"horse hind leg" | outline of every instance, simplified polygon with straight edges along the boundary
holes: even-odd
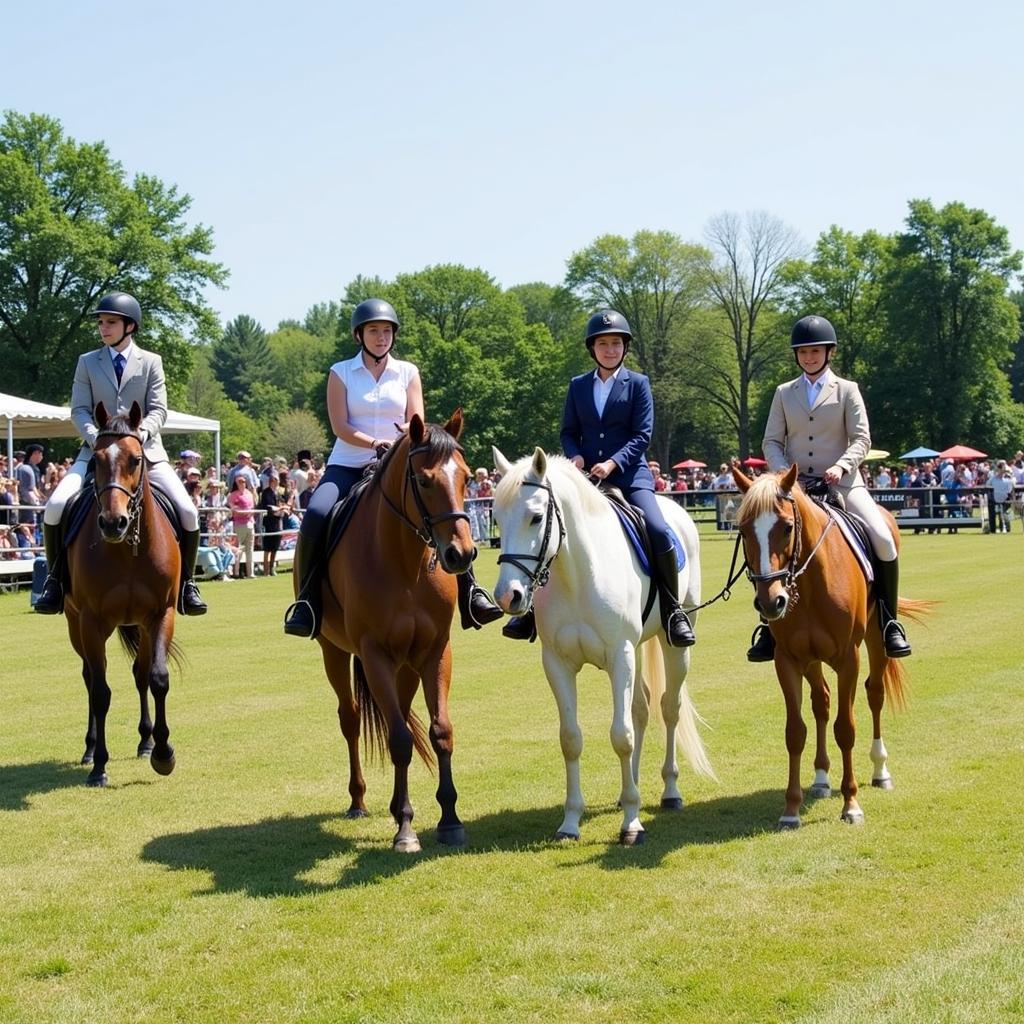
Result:
[[[629,846],[641,844],[645,838],[645,831],[639,819],[640,794],[633,772],[633,757],[635,745],[635,736],[631,721],[627,721],[627,714],[633,706],[636,677],[635,650],[628,643],[618,654],[609,667],[609,674],[612,682],[613,716],[610,733],[611,743],[620,761],[622,787],[619,802],[623,815],[619,838],[621,844]]]
[[[806,676],[810,685],[812,711],[815,721],[815,732],[816,746],[814,763],[815,773],[814,781],[808,791],[810,797],[819,799],[832,797],[832,789],[829,777],[830,761],[827,750],[828,726],[830,711],[830,691],[822,670],[821,663],[817,662],[808,669]]]
[[[138,728],[140,739],[137,749],[137,758],[149,758],[155,745],[153,738],[153,724],[150,716],[149,695],[149,682],[148,675],[140,661],[137,652],[132,667],[133,675],[140,702],[140,714]]]
[[[167,658],[173,636],[174,622],[174,606],[168,608],[150,633],[143,634],[139,652],[139,659],[149,681],[149,687],[154,697],[155,717],[152,733],[154,744],[150,757],[151,766],[158,775],[170,775],[176,766],[175,750],[169,741],[169,728],[166,715],[166,701],[169,691],[169,675]]]
[[[366,785],[361,766],[359,745],[360,735],[360,713],[352,690],[351,667],[351,655],[326,641],[321,634],[319,638],[325,670],[329,682],[338,699],[338,714],[340,729],[347,746],[349,763],[349,777],[348,790],[350,797],[350,805],[344,815],[350,820],[368,816],[365,800]]]
[[[877,629],[870,630],[866,638],[869,661],[869,675],[865,685],[869,707],[872,713],[873,735],[870,757],[873,765],[872,787],[887,790],[893,789],[893,781],[887,765],[888,753],[882,737],[881,720],[885,699],[883,673],[887,662],[880,633]]]

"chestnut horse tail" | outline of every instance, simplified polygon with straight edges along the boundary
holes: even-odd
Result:
[[[698,723],[707,725],[696,710],[690,698],[687,684],[684,679],[680,692],[681,705],[675,735],[676,742],[694,771],[699,774],[717,781],[698,729]],[[661,702],[667,687],[664,655],[659,637],[655,635],[640,645],[639,650],[641,671],[648,687],[648,701],[654,721],[663,721]]]
[[[372,695],[361,661],[358,657],[353,657],[355,692],[362,728],[363,741],[370,759],[384,760],[384,755],[388,748],[388,726],[387,721]],[[414,749],[428,767],[433,767],[434,763],[433,753],[426,730],[417,715],[410,709],[406,719],[406,723],[412,735]]]
[[[907,678],[900,660],[886,658],[882,678],[886,700],[891,702],[894,707],[901,710],[906,709],[908,688]],[[920,623],[933,609],[937,602],[930,600],[913,600],[900,597],[899,602],[899,615]]]
[[[136,625],[118,626],[118,634],[122,648],[130,660],[134,661],[139,654],[141,632],[140,627]],[[184,655],[180,646],[172,639],[167,649],[167,660],[180,672],[184,666]]]

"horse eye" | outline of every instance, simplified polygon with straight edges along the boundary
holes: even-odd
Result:
[[[431,485],[431,481],[429,477],[417,474],[416,479],[417,485],[422,489],[429,488]]]
[[[794,524],[791,522],[786,522],[784,526],[785,533],[788,535],[791,535],[794,529]]]
[[[535,513],[531,519],[531,525],[537,525],[541,524],[543,520],[543,516],[539,513]]]

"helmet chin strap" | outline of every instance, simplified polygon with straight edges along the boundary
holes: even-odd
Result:
[[[594,347],[590,345],[589,350],[590,354],[593,360],[600,369],[604,369],[611,373],[615,373],[623,364],[628,353],[628,346],[624,346],[623,355],[622,357],[616,365],[610,369],[599,362],[596,356]]]
[[[119,317],[122,323],[122,335],[110,347],[115,348],[121,344],[130,334],[134,334],[136,328],[133,327],[133,331],[128,331],[127,324],[130,322],[135,323],[123,317]]]
[[[388,349],[381,355],[377,356],[366,347],[363,341],[362,332],[362,328],[360,328],[356,338],[359,340],[361,351],[371,357],[377,366],[388,357],[394,346],[394,337],[392,337],[392,342]]]
[[[829,368],[832,355],[836,346],[832,345],[826,345],[826,351],[825,362],[818,374],[819,375]],[[799,369],[806,375],[806,371],[800,362],[799,357],[799,349],[794,349],[794,357]]]

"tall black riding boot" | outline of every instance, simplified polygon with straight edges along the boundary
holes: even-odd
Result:
[[[695,644],[695,636],[689,620],[678,599],[678,573],[675,549],[670,549],[665,552],[655,554],[653,560],[654,576],[659,592],[662,621],[670,647],[688,647]]]
[[[875,565],[876,573],[875,588],[880,624],[886,655],[890,658],[900,658],[909,656],[912,652],[903,627],[897,620],[899,570],[898,559],[887,562],[877,561]]]
[[[46,559],[49,571],[41,593],[34,606],[36,612],[50,615],[59,614],[63,611],[64,591],[61,579],[61,568],[63,560],[63,553],[60,542],[61,526],[52,526],[43,522],[43,535]]]
[[[501,618],[504,613],[492,600],[488,592],[477,584],[471,567],[465,572],[457,575],[458,593],[458,603],[461,620],[461,625],[464,630],[473,629],[479,630],[482,626]]]
[[[761,619],[760,623],[751,636],[751,645],[747,653],[747,660],[754,663],[769,662],[774,660],[775,643],[774,638],[765,620]]]
[[[308,528],[305,534],[300,532],[293,565],[293,572],[298,574],[300,583],[297,600],[286,610],[284,629],[286,634],[314,639],[319,633],[322,614],[321,577],[318,567],[323,538],[322,533],[328,517],[324,517],[318,521],[318,528]]]
[[[522,615],[511,617],[503,628],[502,633],[505,637],[516,640],[527,640],[532,643],[537,639],[537,633],[534,609],[532,607]]]
[[[201,536],[200,530],[183,532],[180,548],[181,556],[181,581],[178,611],[187,616],[205,615],[208,609],[202,599],[193,577],[195,563]]]

